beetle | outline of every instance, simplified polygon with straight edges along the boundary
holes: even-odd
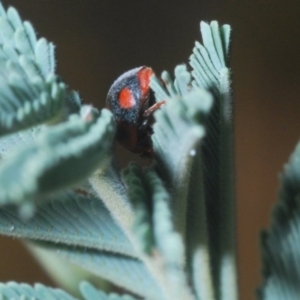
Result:
[[[128,71],[123,74],[113,83],[108,92],[106,100],[107,108],[111,110],[117,125],[116,135],[116,139],[118,143],[131,152],[138,154],[143,157],[152,157],[154,154],[151,136],[153,132],[152,126],[154,122],[153,112],[160,108],[166,101],[156,102],[155,100],[154,93],[150,86],[150,79],[154,74],[152,68],[144,66],[142,66]]]

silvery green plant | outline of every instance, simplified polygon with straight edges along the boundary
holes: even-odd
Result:
[[[201,22],[200,27],[203,43],[196,42],[188,65],[176,66],[174,78],[167,72],[162,73],[161,79],[153,77],[150,83],[158,101],[166,99],[166,104],[154,114],[156,120],[152,137],[155,157],[151,165],[143,168],[132,162],[125,170],[120,170],[113,149],[115,123],[111,112],[106,109],[98,110],[82,103],[78,94],[70,89],[55,72],[54,46],[44,38],[38,38],[30,22],[23,22],[15,8],[4,9],[0,2],[0,230],[1,234],[21,238],[60,284],[72,290],[79,285],[82,299],[123,300],[141,299],[164,300],[174,299],[195,300],[238,300],[238,287],[235,244],[235,229],[232,108],[230,72],[228,65],[230,26]],[[298,146],[286,167],[281,179],[280,200],[275,210],[270,230],[263,234],[262,243],[264,281],[257,293],[259,300],[299,299],[300,281],[299,233],[300,219],[300,146]],[[75,295],[39,284],[33,286],[23,283],[0,283],[0,299],[76,299]],[[104,279],[128,291],[128,295],[107,294],[86,281],[90,277],[96,284]]]

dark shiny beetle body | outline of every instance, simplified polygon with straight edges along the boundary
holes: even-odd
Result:
[[[154,73],[152,69],[148,67],[142,66],[128,71],[122,75],[114,82],[109,91],[107,97],[107,106],[113,113],[117,125],[116,140],[124,147],[131,152],[139,154],[143,156],[149,157],[153,156],[153,150],[151,136],[153,132],[152,128],[153,122],[154,124],[153,112],[161,106],[164,102],[164,101],[157,103],[155,101],[154,94],[149,85],[150,81],[150,78]]]

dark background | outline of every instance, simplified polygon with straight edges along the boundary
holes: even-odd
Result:
[[[199,40],[199,20],[217,20],[221,23],[230,23],[233,28],[233,49],[231,57],[234,85],[235,133],[237,204],[239,266],[241,299],[254,299],[253,292],[260,279],[259,247],[258,236],[260,229],[268,225],[272,205],[276,200],[279,173],[299,138],[300,128],[300,58],[299,54],[300,38],[300,1],[272,0],[235,0],[230,1],[204,0],[101,0],[5,0],[3,4],[15,6],[24,18],[32,22],[40,36],[45,36],[57,45],[58,72],[73,89],[78,90],[86,103],[93,103],[99,107],[104,106],[105,97],[108,89],[115,78],[123,72],[136,66],[145,65],[152,66],[158,74],[164,69],[172,71],[176,64],[187,62],[195,40]],[[0,281],[14,280],[18,281],[52,283],[17,240],[0,238]]]

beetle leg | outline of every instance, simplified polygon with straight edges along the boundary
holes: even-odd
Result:
[[[164,99],[163,101],[155,103],[155,104],[150,107],[146,110],[144,111],[143,116],[146,117],[150,116],[151,114],[163,105],[164,105],[166,101]]]

